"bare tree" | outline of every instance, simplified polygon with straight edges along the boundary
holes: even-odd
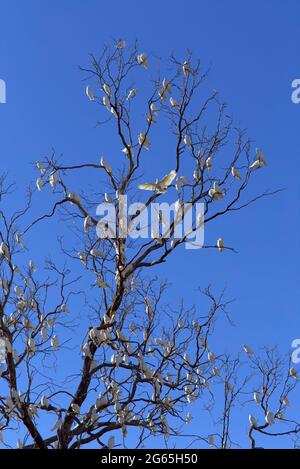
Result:
[[[224,292],[215,294],[210,286],[201,293],[208,312],[199,312],[199,307],[183,303],[178,306],[163,303],[167,283],[149,275],[151,268],[165,262],[176,249],[187,242],[191,244],[190,236],[208,223],[233,211],[238,211],[272,192],[266,191],[247,199],[247,189],[258,170],[267,164],[260,149],[255,152],[243,130],[235,127],[216,91],[203,98],[207,73],[189,52],[184,63],[171,55],[165,79],[158,74],[146,83],[147,55],[139,51],[137,43],[129,51],[121,40],[112,47],[106,46],[99,59],[91,55],[91,66],[83,69],[89,81],[86,91],[91,104],[99,107],[99,125],[105,126],[123,149],[123,159],[114,167],[104,159],[66,166],[54,153],[38,162],[37,192],[50,190],[49,208],[32,219],[35,191],[30,188],[25,208],[10,215],[5,209],[5,200],[14,188],[1,178],[0,243],[1,292],[0,311],[0,390],[0,439],[6,447],[13,446],[11,433],[19,432],[18,446],[22,448],[81,448],[85,446],[126,447],[129,430],[135,447],[143,446],[146,439],[162,435],[167,447],[175,438],[186,437],[190,444],[224,448],[239,446],[230,435],[236,407],[243,408],[250,404],[249,395],[253,393],[260,410],[262,423],[251,416],[248,435],[251,446],[256,447],[256,435],[271,436],[290,435],[296,443],[300,424],[285,417],[284,411],[297,380],[297,372],[272,350],[266,349],[261,356],[244,346],[248,361],[212,351],[209,344],[219,312],[230,318]],[[174,217],[169,224],[164,222],[162,209],[157,210],[158,229],[147,239],[123,236],[122,196],[133,202],[139,186],[139,194],[151,193],[142,208],[128,215],[128,226],[139,229],[144,211],[171,194],[176,198]],[[69,228],[71,236],[59,237],[59,255],[46,260],[44,272],[31,260],[22,268],[23,259],[28,259],[27,241],[31,233],[59,221]],[[168,138],[173,148],[169,173],[163,177],[159,170],[159,161],[154,161],[158,174],[155,182],[141,184],[144,156],[151,147],[152,135],[161,122],[163,126],[161,138]],[[192,409],[196,401],[216,425],[216,431],[209,433],[205,427],[195,434],[186,433],[185,427],[192,419]],[[176,225],[186,216],[186,205],[193,211],[199,202],[203,204],[203,213],[194,220],[191,230],[175,238]],[[117,216],[115,230],[98,220],[96,209],[102,201],[114,208]],[[148,96],[144,103],[145,120],[141,118],[133,100],[139,91],[138,79]],[[205,249],[235,250],[219,238],[214,245],[202,245]],[[271,432],[270,425],[286,424],[284,431]],[[65,363],[72,355],[75,369],[66,369]],[[214,415],[217,399],[223,410],[216,419]],[[80,315],[73,315],[74,305],[80,305]]]

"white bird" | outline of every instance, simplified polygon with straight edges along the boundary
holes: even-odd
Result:
[[[105,93],[109,96],[111,96],[111,89],[109,85],[105,83],[103,85],[103,89]]]
[[[163,89],[167,91],[170,95],[172,92],[172,90],[170,82],[168,81],[164,78],[162,84]]]
[[[17,284],[14,288],[14,291],[18,298],[23,298],[24,296],[24,295],[19,286]]]
[[[43,407],[48,407],[48,401],[47,397],[43,395],[41,398],[40,402],[40,406]]]
[[[57,174],[57,172],[52,172],[49,177],[49,182],[52,187],[55,187],[57,183],[58,179]]]
[[[220,376],[220,373],[218,368],[213,368],[212,371],[213,376]]]
[[[257,427],[257,423],[255,418],[250,414],[249,417],[249,421],[251,425],[251,426],[256,427]]]
[[[241,178],[241,176],[238,170],[238,169],[233,166],[232,165],[231,172],[233,177],[240,180]]]
[[[80,408],[78,404],[74,403],[72,403],[71,406],[72,411],[76,414],[80,414]]]
[[[33,261],[31,260],[29,260],[29,268],[31,272],[34,272],[38,269],[37,268]]]
[[[52,431],[59,430],[61,427],[63,423],[63,422],[60,416],[57,419],[57,420],[51,430]]]
[[[70,192],[68,195],[68,199],[70,199],[71,206],[72,204],[73,206],[74,202],[79,204],[80,206],[81,202],[81,201],[78,195],[74,192]]]
[[[220,200],[224,197],[224,193],[221,189],[217,182],[214,182],[213,184],[213,188],[211,188],[208,192],[209,196],[215,201]]]
[[[137,89],[133,88],[135,89],[131,89],[128,94],[126,99],[127,101],[135,97],[137,93]]]
[[[184,137],[183,142],[184,140],[184,144],[188,147],[191,147],[192,145],[191,140],[189,136],[189,135],[186,134]]]
[[[3,443],[4,443],[4,439],[2,430],[0,428],[0,442]]]
[[[216,358],[213,352],[209,351],[208,354],[208,360],[213,363],[214,361],[215,363]]]
[[[176,176],[176,171],[172,170],[169,174],[165,175],[161,180],[157,179],[155,183],[147,183],[141,184],[137,187],[142,190],[147,190],[154,191],[158,193],[165,193],[168,188],[169,187]]]
[[[208,157],[205,162],[205,165],[208,171],[211,171],[212,167],[212,157]]]
[[[100,164],[100,166],[104,168],[105,169],[107,173],[111,175],[112,173],[112,169],[110,165],[105,161],[104,157],[101,157]]]
[[[109,112],[111,109],[111,107],[110,100],[108,95],[104,95],[102,99],[103,104]]]
[[[109,284],[108,286],[100,277],[97,277],[96,282],[95,282],[98,287],[106,289],[107,288],[109,288]]]
[[[90,251],[90,255],[94,257],[103,257],[103,252],[94,248],[93,247]]]
[[[149,149],[151,142],[148,138],[144,132],[140,132],[138,137],[138,141],[139,145],[144,147],[145,149]]]
[[[108,441],[107,445],[109,449],[112,449],[113,448],[115,444],[115,440],[114,436],[111,436],[108,440]]]
[[[210,446],[214,446],[214,436],[213,435],[209,435],[208,437],[208,441]]]
[[[263,154],[257,147],[256,149],[256,158],[252,164],[251,164],[249,168],[254,170],[257,169],[261,168],[267,164],[267,163]]]
[[[104,196],[105,202],[109,203],[113,203],[113,200],[111,196],[107,193],[105,193]]]
[[[224,246],[224,240],[221,238],[220,237],[217,241],[217,244],[218,250],[220,253],[223,252]]]
[[[148,60],[147,56],[144,52],[140,54],[137,56],[137,60],[140,66],[141,64],[146,70],[148,67]]]
[[[46,173],[46,169],[43,163],[39,161],[37,161],[36,164],[36,166],[39,170],[42,176]]]
[[[151,103],[150,108],[151,112],[154,113],[158,113],[158,110],[155,103]]]
[[[180,106],[179,102],[172,97],[170,97],[170,103],[172,107],[176,107],[176,108],[180,109]]]
[[[298,375],[296,370],[292,367],[291,367],[289,371],[289,374],[290,376],[295,378],[296,380],[298,377]]]
[[[43,187],[43,182],[42,178],[38,178],[36,181],[36,184],[38,191],[41,191]]]
[[[53,348],[55,352],[58,348],[59,343],[57,335],[53,335],[53,337],[51,339],[51,345]]]
[[[286,397],[288,396],[284,396],[282,402],[285,406],[290,406],[290,403],[288,398]]]
[[[190,72],[190,65],[188,61],[184,61],[183,66],[182,65],[183,72],[185,76],[185,77],[189,77],[188,76]]]
[[[25,247],[24,241],[23,240],[19,234],[17,233],[15,237],[17,242],[21,247],[22,248],[24,249]]]
[[[122,49],[126,47],[126,43],[125,40],[119,40],[116,45],[117,50],[118,49]]]
[[[183,187],[187,185],[191,185],[191,182],[184,176],[179,176],[178,178],[177,176],[175,187],[177,191],[180,191],[182,188]]]
[[[254,401],[257,403],[255,404],[260,404],[260,398],[259,393],[255,391],[253,395]]]
[[[255,354],[254,353],[252,349],[248,346],[244,344],[243,347],[243,349],[247,355],[251,356]]]
[[[184,353],[183,358],[188,364],[190,361],[189,355],[186,353]]]
[[[8,246],[3,242],[1,242],[0,247],[0,254],[5,257],[5,258],[8,262],[10,259],[10,255]]]
[[[60,308],[61,312],[66,313],[68,313],[69,309],[68,311],[68,306],[64,303],[62,304],[61,304]]]
[[[90,227],[93,225],[91,217],[89,215],[85,217],[83,225],[84,231],[86,233],[88,232]]]
[[[94,99],[94,94],[92,89],[88,84],[86,87],[86,94],[88,98],[90,101],[94,101],[95,97]]]
[[[78,252],[77,254],[79,258],[85,267],[86,267],[87,263],[87,257],[85,253],[83,252]]]
[[[145,297],[144,302],[145,300],[146,309],[146,313],[150,320],[150,321],[153,320],[154,315],[153,311],[149,298]]]
[[[29,352],[33,353],[31,354],[35,353],[36,349],[35,343],[33,338],[31,337],[29,337],[27,343]]]
[[[23,449],[23,443],[19,438],[17,441],[17,448],[19,449]]]
[[[275,424],[275,420],[274,415],[271,411],[267,411],[266,416],[265,414],[265,418],[266,424],[267,422],[270,426],[271,425]]]

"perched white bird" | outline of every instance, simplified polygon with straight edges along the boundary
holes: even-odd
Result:
[[[29,266],[30,272],[34,272],[38,269],[37,268],[33,261],[31,260],[29,260]]]
[[[48,400],[46,396],[43,395],[41,398],[40,402],[40,406],[43,407],[48,407],[49,403],[48,405]]]
[[[220,376],[220,373],[218,368],[213,368],[212,371],[213,376]]]
[[[158,113],[158,110],[155,103],[151,103],[150,107],[150,111],[153,113]]]
[[[288,398],[286,397],[288,396],[284,396],[282,402],[285,406],[290,406],[290,403]]]
[[[184,140],[184,144],[188,147],[191,147],[192,145],[191,140],[189,136],[189,135],[186,134],[184,137],[183,142]]]
[[[256,158],[252,164],[251,164],[249,168],[254,170],[257,169],[261,168],[267,164],[267,163],[263,154],[257,147],[256,149]]]
[[[33,354],[34,352],[35,354],[36,348],[35,343],[33,338],[31,337],[29,337],[27,343],[29,352]]]
[[[147,190],[154,191],[158,193],[165,193],[168,188],[169,187],[176,176],[176,171],[172,170],[169,174],[165,175],[161,180],[157,179],[155,183],[147,183],[141,184],[137,187],[142,190]]]
[[[66,313],[68,313],[69,309],[68,311],[68,307],[64,302],[60,307],[61,312]]]
[[[212,167],[212,157],[208,157],[205,162],[205,165],[208,171],[211,171]]]
[[[260,397],[258,392],[256,390],[253,395],[254,401],[258,404],[260,404]]]
[[[217,244],[218,250],[220,253],[223,252],[224,246],[224,240],[221,238],[220,237],[217,241]]]
[[[292,367],[291,367],[289,371],[289,374],[290,376],[295,378],[296,380],[298,377],[298,375],[296,370]]]
[[[104,168],[105,169],[107,173],[111,175],[112,173],[112,169],[110,165],[105,161],[104,157],[101,157],[100,162],[100,166]]]
[[[16,240],[17,242],[21,247],[22,248],[24,249],[25,247],[24,241],[23,240],[19,234],[17,232],[16,236]]]
[[[10,259],[10,255],[8,246],[3,242],[1,242],[0,247],[0,255],[4,256],[7,261],[11,260]]]
[[[215,363],[216,358],[213,352],[209,351],[208,354],[208,360],[213,363],[214,361]]]
[[[144,52],[140,54],[137,56],[137,60],[140,66],[141,64],[146,70],[148,67],[148,60],[147,56]]]
[[[36,164],[36,166],[39,170],[42,176],[46,173],[46,169],[43,163],[39,161],[37,161]]]
[[[36,181],[36,184],[38,191],[41,191],[43,187],[43,182],[42,178],[38,178]]]
[[[180,109],[180,105],[178,101],[177,101],[172,97],[170,97],[170,103],[172,107],[176,107],[176,108]]]
[[[70,199],[70,202],[72,206],[74,203],[78,203],[80,206],[81,202],[81,201],[78,195],[74,192],[70,192],[68,195],[68,199]]]
[[[131,89],[128,94],[126,100],[129,100],[135,97],[137,93],[137,89],[133,88],[135,89]]]
[[[111,109],[111,107],[110,100],[108,95],[104,95],[102,99],[103,104],[109,112]]]
[[[265,414],[265,418],[266,424],[267,422],[270,426],[271,425],[275,424],[275,420],[274,415],[271,411],[267,411],[266,416]]]
[[[241,176],[237,168],[233,166],[232,165],[231,172],[233,177],[240,180],[241,178]]]
[[[114,436],[111,436],[108,441],[107,446],[110,450],[111,449],[113,448],[115,444],[115,440]]]
[[[183,358],[188,364],[190,361],[189,355],[186,353],[184,353]]]
[[[215,201],[220,200],[224,197],[224,193],[221,189],[217,182],[214,182],[213,184],[213,188],[211,188],[208,192],[209,196]]]
[[[57,420],[51,430],[51,431],[60,430],[61,426],[62,426],[63,422],[60,416],[57,419]]]
[[[111,89],[109,85],[105,83],[103,85],[103,89],[105,93],[109,96],[111,96]]]
[[[144,132],[140,132],[138,137],[138,141],[139,145],[144,147],[144,148],[148,150],[151,144],[151,142],[148,138]]]
[[[170,82],[168,81],[164,78],[162,84],[163,89],[167,91],[170,95],[172,92],[172,90]]]
[[[191,185],[191,182],[184,176],[179,176],[178,178],[177,176],[175,187],[177,191],[180,191],[182,188],[183,187],[187,185]]]
[[[72,403],[71,406],[71,410],[76,414],[80,414],[80,408],[78,404],[74,403]]]
[[[59,342],[57,335],[53,335],[53,337],[51,339],[51,345],[53,348],[55,352],[58,348]]]
[[[126,47],[126,43],[125,40],[119,40],[116,45],[117,50],[118,49],[122,49]]]
[[[244,344],[243,347],[243,349],[247,355],[251,356],[255,354],[254,353],[252,349],[248,346]]]
[[[20,299],[24,298],[24,295],[22,291],[18,285],[17,284],[14,288],[14,291],[18,298],[22,298]]]
[[[89,215],[85,217],[83,225],[84,231],[86,233],[88,232],[90,227],[93,225],[91,217]]]
[[[89,100],[92,101],[95,99],[94,96],[94,94],[92,89],[88,84],[86,87],[86,94]]]
[[[100,277],[97,277],[96,282],[95,282],[98,287],[106,289],[107,288],[109,288],[109,284],[108,286]]]
[[[251,426],[256,427],[257,427],[257,423],[255,418],[250,414],[249,417],[249,421],[251,425]]]
[[[83,252],[78,252],[77,254],[79,258],[85,267],[86,267],[87,263],[87,257],[85,253]]]
[[[55,187],[57,183],[58,179],[57,174],[57,172],[52,172],[49,177],[49,182],[52,187]]]
[[[146,309],[146,313],[150,320],[150,321],[153,320],[154,316],[153,310],[149,299],[148,297],[145,297],[144,302],[145,300]]]
[[[183,66],[182,65],[183,72],[185,76],[185,77],[189,77],[188,76],[190,72],[190,65],[188,61],[184,61]]]

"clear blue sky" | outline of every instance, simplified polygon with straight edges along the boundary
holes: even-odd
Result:
[[[208,81],[229,104],[232,115],[264,151],[269,164],[257,177],[257,190],[285,188],[279,195],[264,200],[209,227],[205,239],[213,241],[221,234],[239,253],[226,253],[221,256],[211,251],[185,251],[175,255],[156,273],[172,282],[170,295],[174,301],[188,295],[191,304],[197,301],[196,290],[198,286],[204,287],[211,282],[217,291],[226,286],[228,295],[237,299],[230,309],[236,327],[218,327],[214,341],[219,352],[226,350],[237,352],[245,342],[257,349],[266,344],[279,344],[282,351],[289,351],[292,339],[300,337],[299,265],[300,243],[299,230],[300,106],[291,102],[291,81],[300,77],[299,47],[300,39],[300,3],[296,0],[240,0],[156,1],[149,2],[129,1],[64,0],[24,1],[9,0],[1,3],[0,56],[0,77],[7,83],[7,104],[0,106],[0,144],[1,168],[22,186],[35,177],[31,163],[49,153],[52,147],[67,161],[96,160],[101,152],[101,130],[95,129],[96,113],[88,104],[84,91],[83,76],[77,66],[88,64],[88,53],[100,51],[103,43],[122,36],[128,42],[138,39],[142,49],[153,55],[165,56],[174,50],[180,55],[189,47],[205,64],[213,67]],[[236,431],[245,431],[248,425],[247,417]],[[16,195],[14,205],[20,203]],[[164,141],[160,150],[164,153]],[[44,251],[52,251],[49,245]]]

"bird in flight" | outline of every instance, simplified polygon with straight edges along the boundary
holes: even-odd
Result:
[[[155,179],[157,180],[153,183],[147,183],[141,184],[137,187],[142,190],[147,190],[154,191],[158,193],[162,193],[166,192],[166,191],[176,177],[176,172],[177,171],[173,170],[171,172],[166,175],[161,179]]]

